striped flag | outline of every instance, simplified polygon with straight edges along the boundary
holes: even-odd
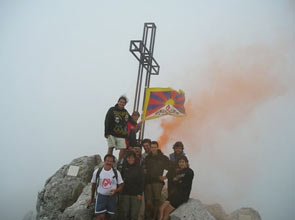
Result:
[[[185,111],[184,107],[185,97],[184,92],[181,90],[177,91],[170,88],[148,88],[144,91],[146,92],[145,96],[145,100],[142,118],[144,120],[148,120],[157,118],[165,115],[169,115],[177,117],[180,117],[185,115]]]

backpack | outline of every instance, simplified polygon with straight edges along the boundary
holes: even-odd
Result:
[[[99,185],[99,177],[101,172],[103,168],[102,166],[101,169],[100,167],[96,175],[96,190]],[[114,177],[116,178],[117,184],[118,182],[118,174],[116,169],[112,167],[112,169],[115,175]],[[97,193],[97,190],[96,191]]]

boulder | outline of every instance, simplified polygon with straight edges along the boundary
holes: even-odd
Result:
[[[189,199],[189,201],[188,202],[183,204],[176,209],[176,210],[172,212],[170,216],[171,218],[171,220],[216,220],[206,209],[200,201],[196,199]]]
[[[37,220],[52,220],[61,219],[62,214],[65,209],[73,205],[77,200],[82,192],[84,188],[90,181],[95,167],[100,163],[101,163],[101,159],[99,155],[96,155],[88,157],[86,156],[75,159],[69,164],[63,166],[52,176],[46,181],[44,188],[41,192],[38,193],[37,204]],[[67,175],[70,166],[79,166],[79,171],[77,176],[71,176]]]
[[[91,183],[90,183],[86,186],[85,186],[81,194],[75,203],[71,206],[67,208],[66,208],[61,217],[61,220],[94,220],[94,204],[93,204],[89,206],[88,205],[86,201],[90,199],[91,195]]]
[[[204,206],[209,213],[217,220],[229,220],[229,218],[228,214],[224,211],[223,207],[219,204],[215,203],[215,204],[208,205],[204,205]]]
[[[241,208],[235,211],[230,214],[230,220],[261,220],[261,218],[258,212],[252,208]]]

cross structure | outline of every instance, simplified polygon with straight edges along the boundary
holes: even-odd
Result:
[[[159,75],[160,66],[156,61],[153,56],[155,39],[156,29],[156,25],[153,23],[145,23],[144,28],[142,40],[130,40],[130,51],[135,57],[139,62],[137,81],[135,93],[135,97],[133,111],[138,111],[139,107],[142,88],[143,75],[145,71],[146,73],[144,88],[144,92],[143,96],[142,109],[145,101],[145,89],[150,87],[150,83],[151,75]],[[145,122],[143,122],[141,129],[139,133],[139,142],[144,138],[144,132]]]

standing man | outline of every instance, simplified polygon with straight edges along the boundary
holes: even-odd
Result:
[[[123,190],[120,195],[120,220],[137,220],[139,213],[141,205],[144,186],[144,179],[142,167],[136,163],[136,156],[133,151],[129,151],[126,155],[127,162],[123,165],[122,171],[122,175],[124,182],[124,186]]]
[[[180,157],[185,156],[184,150],[184,146],[182,142],[181,141],[177,141],[173,146],[174,153],[172,153],[169,155],[169,159],[176,164],[177,164]]]
[[[110,108],[107,113],[105,119],[105,133],[104,135],[106,139],[107,137],[108,149],[108,154],[113,154],[113,149],[115,148],[120,150],[119,155],[119,159],[123,158],[124,151],[126,148],[126,144],[125,140],[128,136],[127,124],[129,120],[132,120],[131,117],[126,109],[124,108],[127,102],[127,98],[125,96],[121,96],[115,106]]]
[[[121,175],[119,171],[114,169],[112,166],[115,160],[114,156],[108,153],[104,158],[104,168],[96,169],[93,174],[91,181],[92,184],[91,189],[91,199],[87,201],[90,205],[94,200],[95,191],[97,194],[95,208],[95,214],[97,220],[106,220],[106,214],[110,214],[111,219],[113,215],[114,217],[117,200],[116,194],[123,190],[123,181]]]
[[[146,138],[147,139],[143,139],[142,141],[142,145],[145,151],[142,155],[142,159],[144,160],[146,156],[147,156],[151,149],[151,140]]]
[[[170,162],[167,156],[164,155],[159,148],[158,142],[152,140],[151,145],[150,153],[146,157],[144,162],[146,170],[145,179],[145,220],[152,220],[157,219],[161,200],[161,194],[165,178],[163,174],[164,169],[168,170]]]

